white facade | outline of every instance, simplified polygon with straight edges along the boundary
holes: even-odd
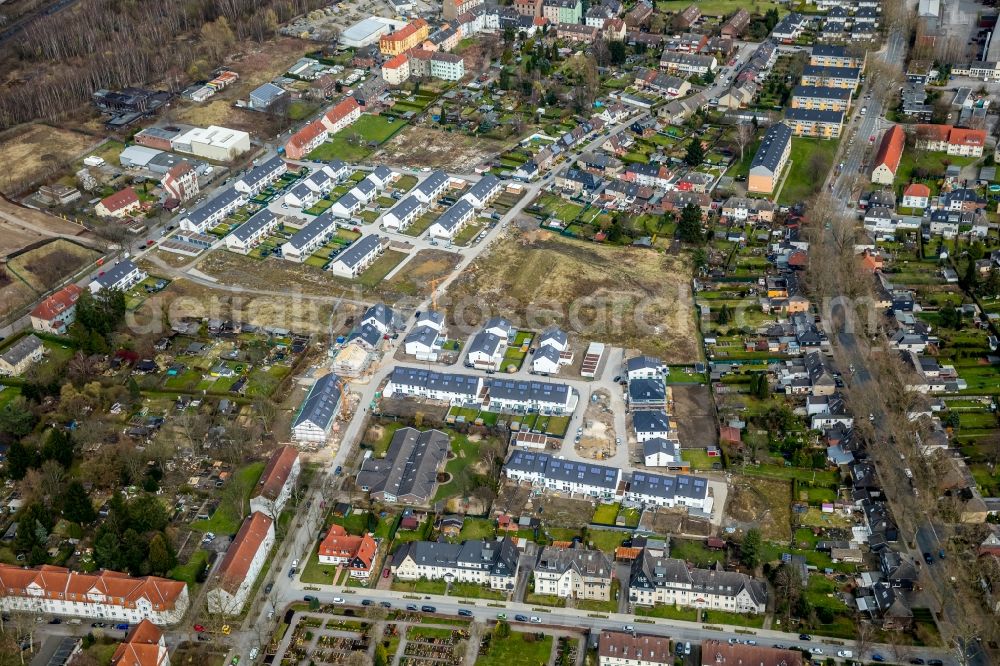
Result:
[[[97,294],[103,289],[114,289],[125,291],[146,278],[148,274],[128,259],[124,260],[109,268],[89,283],[89,288],[93,294]]]
[[[281,514],[284,507],[291,496],[300,474],[301,464],[298,455],[296,454],[290,468],[286,479],[274,499],[271,499],[264,494],[257,494],[250,500],[250,509],[251,513],[258,511],[274,519]]]
[[[259,542],[252,556],[245,574],[239,581],[235,589],[228,589],[223,585],[217,585],[207,593],[207,603],[209,611],[230,615],[240,615],[259,574],[267,561],[269,553],[275,542],[275,534],[273,521],[265,516],[267,524],[266,534]],[[230,545],[230,549],[241,547],[237,539]],[[250,521],[260,514],[252,514],[246,521]]]
[[[183,152],[188,152],[197,156],[216,161],[225,162],[231,161],[251,148],[250,136],[247,132],[218,126],[210,126],[206,128],[194,128],[172,140],[171,145],[174,149]]]
[[[452,54],[434,54],[430,60],[430,73],[432,77],[450,81],[457,81],[464,77],[465,73],[464,59],[460,57],[444,57]]]

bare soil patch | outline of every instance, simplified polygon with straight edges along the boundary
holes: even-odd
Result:
[[[597,402],[588,402],[584,417],[583,428],[580,442],[575,444],[576,452],[583,456],[598,460],[615,455],[617,447],[615,443],[614,418],[609,406],[610,400],[606,392],[602,391],[597,391],[593,394],[599,397]],[[566,436],[575,436],[572,432]]]
[[[384,283],[384,289],[405,296],[416,297],[422,299],[431,294],[431,282],[447,277],[455,269],[461,258],[460,254],[439,250],[425,250],[420,251],[415,255],[390,279]]]
[[[673,411],[677,424],[678,432],[682,447],[687,448],[704,448],[718,443],[716,423],[716,418],[709,387],[696,385],[672,385],[671,387],[674,402]]]
[[[8,267],[33,288],[39,292],[48,290],[89,263],[94,261],[101,255],[96,251],[63,239],[57,239],[44,246],[19,255],[8,262]]]
[[[451,326],[468,334],[491,315],[505,315],[519,327],[538,330],[551,322],[584,339],[612,342],[658,356],[669,362],[690,362],[701,357],[691,307],[689,259],[681,255],[668,255],[638,248],[609,246],[570,239],[546,231],[528,232],[509,230],[488,252],[472,263],[448,290]]]
[[[487,159],[507,149],[511,143],[487,139],[470,137],[420,125],[413,125],[402,130],[367,159],[372,163],[387,163],[400,166],[440,168],[460,173],[472,173],[475,167]]]
[[[94,137],[67,129],[56,128],[43,124],[32,124],[14,128],[0,135],[0,163],[7,165],[17,165],[15,169],[5,170],[0,177],[0,191],[10,194],[17,194],[28,183],[39,183],[47,178],[55,176],[82,153],[98,142]]]
[[[746,477],[734,477],[729,492],[726,513],[727,518],[740,524],[745,528],[756,527],[760,529],[765,539],[777,541],[786,541],[791,538],[790,517],[790,483],[784,480]]]
[[[548,495],[543,495],[533,500],[534,507],[541,510],[541,515],[545,524],[557,527],[573,529],[578,529],[588,524],[594,512],[594,505],[591,501]]]

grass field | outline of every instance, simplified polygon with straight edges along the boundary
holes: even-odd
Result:
[[[503,600],[506,596],[497,590],[493,590],[485,586],[473,583],[456,582],[451,584],[448,591],[450,597],[458,597],[477,598],[495,600]]]
[[[17,256],[7,261],[7,270],[15,275],[37,292],[44,292],[87,264],[94,261],[101,256],[98,252],[64,239],[57,239]]]
[[[635,615],[642,616],[696,622],[698,619],[698,610],[689,608],[679,608],[674,606],[664,605],[658,605],[653,607],[639,606],[635,606]]]
[[[554,323],[575,334],[597,339],[612,335],[620,345],[661,357],[667,362],[687,362],[702,357],[690,305],[691,300],[688,276],[692,273],[687,257],[680,255],[671,256],[627,247],[606,246],[567,238],[545,231],[521,232],[509,231],[488,254],[479,257],[447,290],[453,303],[475,303],[484,320],[496,312],[490,312],[490,305],[503,303],[503,314],[517,325],[524,321],[530,304],[544,303]],[[572,312],[578,325],[568,325]],[[476,321],[465,321],[465,325],[476,325]],[[664,280],[666,274],[678,279]],[[461,308],[450,308],[451,315]]]
[[[217,534],[232,534],[238,531],[241,522],[229,502],[222,502],[210,519],[191,522],[191,529],[203,532],[213,532]],[[265,462],[257,462],[246,466],[236,472],[242,485],[245,489],[246,499],[249,500],[251,494],[255,489],[265,466]]]
[[[833,161],[840,141],[800,137],[793,137],[789,160],[790,166],[786,167],[787,175],[778,199],[778,203],[789,204],[801,202],[813,195],[822,185],[822,181],[833,166]],[[812,175],[814,159],[818,163],[814,170],[821,176],[817,179]]]
[[[775,8],[782,15],[788,13],[788,7],[783,4],[766,0],[753,3],[752,8],[741,0],[700,0],[697,5],[703,14],[718,17],[725,16],[734,12],[741,8],[746,7],[754,13],[764,14],[768,9]],[[655,6],[661,11],[678,12],[682,11],[691,4],[685,0],[658,0]]]
[[[7,165],[16,165],[16,169],[8,170],[4,175],[0,175],[0,191],[16,194],[10,190],[15,181],[42,179],[54,168],[61,164],[69,165],[84,151],[90,146],[97,143],[93,137],[66,129],[62,129],[43,124],[31,124],[12,129],[0,135],[0,160]]]
[[[476,660],[476,666],[543,666],[548,664],[552,650],[553,638],[549,636],[544,636],[539,640],[535,634],[512,632],[508,638],[501,641],[496,640],[492,641],[488,653],[480,655]]]
[[[387,250],[370,265],[356,280],[366,287],[374,287],[380,283],[385,277],[389,273],[401,262],[409,255],[406,253],[393,250]]]
[[[614,525],[619,511],[620,506],[617,502],[610,504],[599,504],[595,511],[591,522],[606,525]]]

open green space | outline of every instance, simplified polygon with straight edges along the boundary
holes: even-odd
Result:
[[[396,579],[391,583],[391,589],[397,591],[427,594],[444,595],[446,591],[447,583],[443,580],[431,580],[421,579],[414,581],[404,581]]]
[[[835,140],[801,137],[793,137],[788,166],[786,166],[786,176],[777,203],[792,204],[804,201],[816,192],[822,185],[822,180],[832,167],[840,140]],[[818,178],[814,174],[821,174]]]
[[[489,651],[479,656],[476,660],[476,666],[544,666],[549,663],[553,641],[552,636],[543,635],[538,639],[538,635],[518,632],[512,632],[509,637],[503,640],[491,640]]]
[[[502,600],[506,597],[502,592],[491,589],[486,586],[474,583],[456,582],[451,584],[448,590],[449,596],[456,597],[477,598],[495,600]]]
[[[210,519],[191,522],[191,528],[201,532],[212,532],[218,534],[232,534],[238,531],[241,522],[230,502],[221,502]],[[256,488],[257,483],[264,469],[265,462],[257,462],[246,466],[236,472],[241,487],[245,489],[245,498],[248,506],[250,497]]]
[[[635,615],[665,619],[669,619],[693,622],[698,621],[698,610],[689,608],[683,608],[667,605],[658,605],[651,607],[637,605],[635,608]]]
[[[394,250],[386,250],[383,254],[376,259],[357,279],[359,283],[366,287],[372,288],[376,286],[398,265],[409,255],[407,253]]]
[[[598,524],[609,525],[614,525],[621,505],[617,503],[605,504],[602,503],[597,506],[593,516],[591,522]]]

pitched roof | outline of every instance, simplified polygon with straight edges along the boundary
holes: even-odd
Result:
[[[31,569],[0,563],[0,587],[7,589],[7,596],[22,596],[29,593],[33,595],[53,599],[61,599],[83,603],[100,603],[130,608],[134,608],[140,599],[146,599],[158,610],[173,609],[177,601],[186,590],[186,583],[151,576],[135,578],[123,573],[105,570],[92,574],[77,573],[63,567],[45,565]]]
[[[754,646],[738,643],[733,645],[717,640],[704,640],[702,644],[702,662],[715,664],[721,666],[802,666],[802,652],[798,650],[790,650],[759,646]]]
[[[602,662],[607,659],[617,663],[617,660],[640,662],[644,664],[673,664],[674,656],[670,650],[670,638],[646,634],[635,634],[631,632],[605,630],[600,633],[598,652]]]
[[[331,373],[318,379],[310,390],[302,404],[292,424],[292,429],[308,421],[325,429],[335,416],[335,410],[341,398],[340,381],[337,375]]]
[[[377,548],[377,544],[372,535],[368,534],[361,536],[349,535],[343,527],[335,524],[331,526],[327,535],[319,546],[319,555],[343,558],[350,560],[359,559],[366,570],[370,567]]]
[[[75,284],[70,284],[41,302],[32,310],[31,316],[47,321],[53,320],[74,305],[82,291],[80,287]]]
[[[100,202],[109,212],[114,212],[135,204],[140,201],[133,187],[130,186],[104,198]]]
[[[226,553],[218,572],[220,586],[228,592],[233,593],[237,590],[248,574],[251,565],[262,544],[267,538],[273,522],[270,517],[261,512],[257,511],[244,521],[237,534]]]
[[[321,120],[317,120],[308,124],[291,136],[287,142],[287,145],[297,148],[303,148],[319,136],[327,131]]]
[[[348,97],[343,100],[329,109],[323,117],[332,124],[337,123],[353,111],[360,108],[359,103],[352,97]]]
[[[280,494],[287,480],[298,457],[298,451],[294,446],[287,445],[278,449],[273,453],[264,470],[257,485],[255,496],[263,496],[271,500],[276,499]]]
[[[790,143],[792,135],[791,129],[783,123],[776,123],[770,127],[765,134],[751,163],[751,170],[758,167],[764,167],[773,174],[777,171],[786,146]]]
[[[905,135],[902,126],[896,125],[889,129],[884,135],[874,162],[875,167],[884,165],[895,175],[904,149],[905,139]]]
[[[112,666],[158,666],[168,657],[166,647],[160,645],[163,635],[162,631],[147,619],[143,619],[140,623],[134,626],[125,639],[117,648],[111,660]]]
[[[904,190],[904,196],[917,197],[930,197],[930,190],[928,186],[921,183],[913,183]]]

